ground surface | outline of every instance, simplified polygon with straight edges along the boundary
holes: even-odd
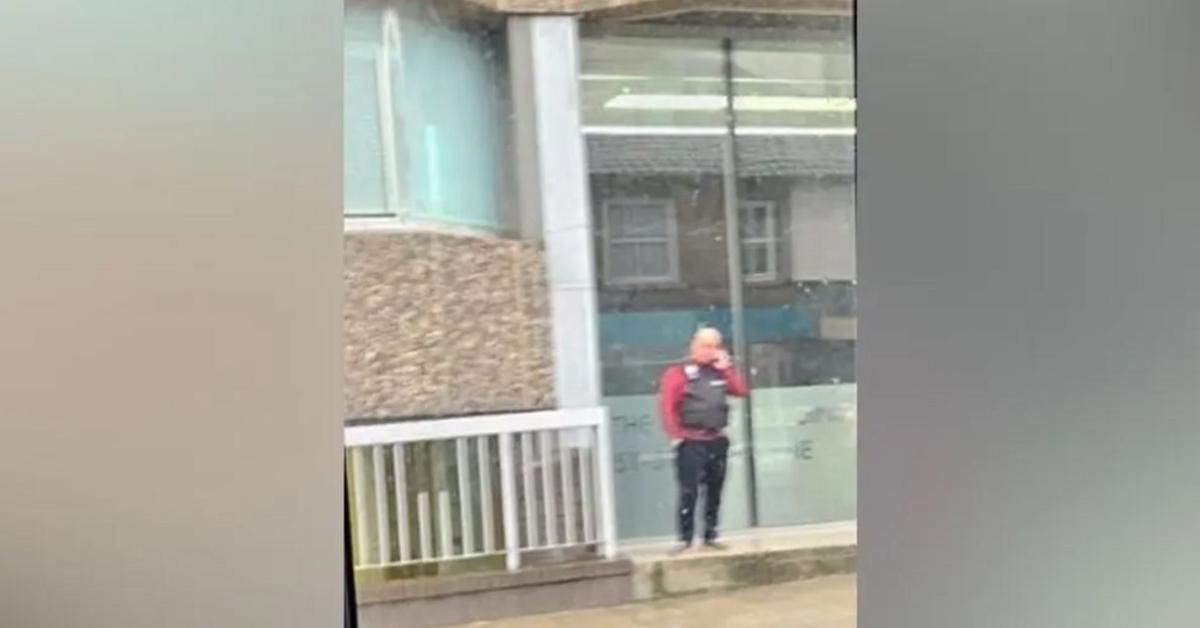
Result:
[[[856,581],[853,575],[828,577],[804,582],[749,588],[731,592],[677,598],[612,608],[585,610],[541,616],[516,618],[498,621],[474,623],[470,626],[492,628],[611,628],[634,627],[673,628],[756,628],[760,627],[817,628],[854,628],[856,624]]]

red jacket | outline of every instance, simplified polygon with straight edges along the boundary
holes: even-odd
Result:
[[[668,439],[672,441],[683,440],[695,440],[700,441],[713,440],[722,436],[722,431],[705,428],[688,428],[683,425],[680,408],[685,396],[688,381],[683,364],[670,366],[664,373],[661,380],[659,406],[660,416]],[[727,394],[736,397],[745,397],[748,393],[744,380],[735,369],[731,368],[721,371],[726,383]]]

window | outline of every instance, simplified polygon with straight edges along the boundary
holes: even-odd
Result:
[[[346,5],[344,49],[344,208],[347,217],[378,217],[411,223],[473,228],[501,232],[507,223],[502,200],[504,196],[507,108],[503,32],[498,24],[435,1],[395,0],[385,3],[351,0]]]
[[[606,282],[612,284],[668,283],[678,280],[676,225],[674,204],[668,200],[611,199],[604,203],[604,226],[603,233],[605,244],[604,266]]]
[[[778,231],[777,227],[778,217],[777,206],[770,202],[742,202],[740,206],[740,223],[743,257],[743,276],[748,281],[772,281],[778,279]]]

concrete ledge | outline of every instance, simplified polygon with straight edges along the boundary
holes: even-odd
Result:
[[[634,575],[634,598],[638,601],[681,595],[734,589],[744,587],[783,583],[831,575],[856,573],[856,546],[735,554],[712,553],[701,556],[639,564]]]
[[[823,526],[770,535],[759,534],[751,537],[729,539],[727,551],[696,549],[677,557],[668,557],[664,551],[667,546],[651,546],[631,551],[635,565],[633,580],[634,598],[639,601],[665,597],[734,589],[745,587],[782,583],[856,572],[857,546],[855,526],[835,527]]]
[[[359,591],[359,617],[362,628],[428,628],[525,615],[549,613],[567,610],[624,604],[632,601],[631,577],[634,567],[630,560],[604,561],[590,561],[528,568],[515,573],[487,573],[398,581],[365,587]]]
[[[423,599],[464,595],[486,591],[495,591],[557,584],[601,578],[630,576],[633,571],[633,563],[627,560],[597,561],[535,567],[511,573],[507,572],[480,573],[396,581],[367,587],[358,592],[359,606]]]

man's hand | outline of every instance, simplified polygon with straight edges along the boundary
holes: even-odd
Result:
[[[732,367],[732,361],[727,351],[722,350],[718,352],[717,357],[713,364],[714,368],[722,371],[727,370]]]

